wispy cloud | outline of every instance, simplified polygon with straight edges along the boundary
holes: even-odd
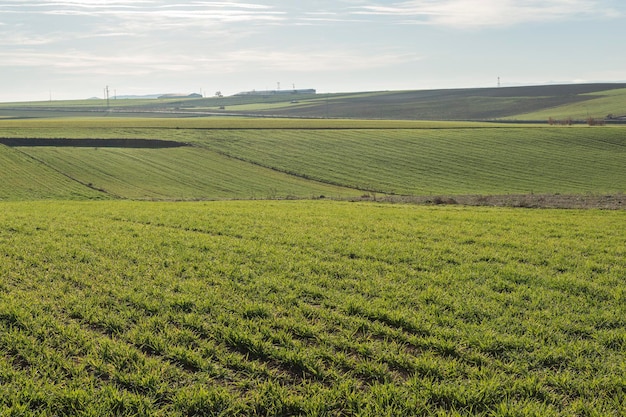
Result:
[[[72,0],[55,2],[39,1],[24,2],[12,0],[8,0],[8,4],[0,5],[0,13],[11,13],[70,16],[114,17],[119,19],[158,18],[166,17],[175,19],[180,18],[188,19],[192,22],[199,19],[226,20],[226,21],[239,20],[271,19],[285,14],[270,6],[258,4],[229,2],[173,2],[167,3],[159,1],[97,0],[88,0],[84,1]]]
[[[169,39],[170,48],[179,48],[183,38],[189,43],[205,41],[221,38],[221,42],[238,39],[249,34],[259,27],[273,25],[287,20],[285,11],[263,4],[231,2],[143,0],[91,0],[35,1],[6,0],[0,3],[0,19],[5,24],[6,32],[0,40],[0,44],[16,46],[48,45],[59,44],[59,48],[76,40],[127,36],[127,42],[124,46],[138,43],[140,38],[153,39],[157,42]]]
[[[391,52],[371,53],[374,51],[360,51],[337,48],[333,50],[321,51],[311,51],[304,55],[300,51],[286,52],[251,50],[230,52],[220,57],[219,62],[229,62],[239,68],[246,68],[253,64],[257,68],[267,70],[275,70],[295,72],[311,72],[335,71],[339,68],[343,71],[349,71],[390,67],[409,62],[414,62],[422,59],[419,55],[411,53],[397,53]]]
[[[598,0],[425,0],[415,0],[411,1],[399,2],[388,5],[372,4],[355,8],[353,14],[364,15],[392,16],[406,23],[430,24],[460,27],[503,26],[534,22],[565,20],[574,18],[611,17],[619,16],[619,12]]]
[[[192,73],[205,72],[213,74],[226,74],[236,72],[249,72],[251,67],[259,71],[320,72],[335,71],[339,68],[343,71],[383,68],[421,60],[417,54],[397,52],[373,53],[369,51],[359,51],[339,49],[327,51],[312,51],[306,55],[298,51],[278,51],[254,49],[246,49],[220,52],[210,56],[198,56],[182,53],[165,55],[153,52],[134,54],[105,55],[76,50],[44,53],[23,48],[17,50],[0,52],[0,60],[6,67],[35,67],[44,68],[49,72],[56,72],[64,74],[108,74],[143,75],[168,72],[179,73]]]
[[[565,22],[558,28],[564,32],[545,31],[542,36],[553,36],[545,45],[558,44],[560,38],[568,37],[578,45],[602,46],[624,37],[623,20],[626,8],[621,0],[315,0],[221,0],[0,0],[0,73],[0,92],[28,88],[37,83],[60,83],[81,97],[81,89],[106,83],[130,86],[137,89],[160,90],[162,85],[198,85],[235,83],[227,88],[252,87],[285,77],[321,86],[366,83],[357,89],[370,89],[368,82],[380,83],[380,74],[396,86],[414,87],[424,80],[442,80],[439,85],[452,86],[455,79],[475,81],[496,69],[484,68],[486,62],[498,61],[500,74],[525,71],[540,79],[559,77],[595,79],[598,67],[616,79],[623,79],[619,72],[625,61],[621,54],[597,52],[591,60],[576,54],[553,54],[532,31],[536,22]],[[516,30],[500,31],[499,36],[522,47],[510,52],[486,46],[493,34],[477,29],[517,25]],[[439,27],[466,29],[467,38],[459,41],[458,32],[451,30],[439,31]],[[484,50],[481,54],[464,54],[469,42]],[[583,66],[591,68],[585,73],[578,69]]]
[[[188,60],[145,54],[109,56],[88,53],[78,50],[73,50],[61,52],[42,53],[37,51],[25,50],[18,50],[9,52],[0,52],[0,58],[5,66],[14,67],[44,68],[51,73],[57,72],[65,75],[80,74],[111,75],[145,75],[161,71],[172,72],[188,71],[195,68],[195,63]]]

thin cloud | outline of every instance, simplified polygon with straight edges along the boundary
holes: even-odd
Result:
[[[11,32],[13,33],[0,33],[0,45],[5,46],[11,47],[20,46],[40,46],[49,45],[56,42],[60,40],[60,38],[53,37],[49,36],[38,36],[28,35],[17,33]]]
[[[396,17],[404,22],[461,27],[504,26],[535,22],[566,20],[576,18],[607,17],[614,17],[619,16],[619,12],[596,0],[440,0],[415,0],[395,3],[389,6],[377,5],[369,5],[356,8],[352,13],[358,15],[372,15]]]
[[[314,23],[363,23],[367,21],[366,19],[347,18],[329,17],[304,17],[297,20],[301,22]]]
[[[227,53],[219,58],[219,63],[229,62],[238,68],[247,69],[252,65],[256,68],[267,70],[302,72],[317,71],[315,72],[335,71],[339,68],[343,71],[348,71],[391,67],[409,62],[419,61],[421,57],[412,53],[376,53],[372,51],[360,52],[339,49],[330,51],[318,52],[314,51],[304,54],[297,52],[282,52],[259,50],[237,51]]]
[[[115,17],[125,20],[134,20],[147,19],[157,21],[167,19],[185,19],[188,26],[198,21],[235,22],[282,20],[283,12],[264,12],[260,13],[242,12],[238,10],[202,10],[180,9],[158,10],[104,10],[98,11],[62,9],[64,10],[52,10],[40,12],[46,15],[77,16],[110,17]]]
[[[168,13],[200,12],[225,10],[229,10],[233,13],[266,14],[275,14],[274,7],[259,4],[226,2],[201,2],[160,4],[160,2],[148,1],[93,1],[36,2],[26,3],[14,0],[11,4],[0,5],[0,12],[36,13],[73,14],[79,13],[90,14],[94,16],[112,14],[123,15],[126,11],[132,16],[137,14]]]
[[[213,23],[267,22],[271,23],[285,19],[286,12],[277,10],[273,7],[260,4],[228,2],[185,2],[164,4],[156,1],[100,0],[92,0],[82,1],[72,0],[52,2],[30,2],[26,3],[9,0],[9,4],[0,5],[0,14],[8,14],[28,16],[62,16],[83,18],[106,19],[108,26],[133,22],[144,28],[162,28],[169,25],[177,26],[183,24],[187,27],[205,25]]]
[[[286,17],[287,12],[279,10],[272,6],[252,3],[193,1],[170,2],[160,1],[98,0],[32,1],[5,0],[0,6],[0,16],[5,15],[7,25],[2,28],[11,28],[1,40],[0,44],[13,46],[51,45],[58,43],[61,48],[67,47],[61,43],[92,38],[132,37],[124,46],[135,45],[147,39],[169,42],[168,50],[174,44],[182,42],[187,44],[199,41],[207,36],[231,43],[246,36],[250,36],[261,27],[292,21]],[[63,29],[54,22],[63,22]],[[152,42],[145,47],[151,47]]]
[[[391,67],[420,60],[421,57],[411,53],[396,53],[388,52],[374,53],[367,51],[358,52],[339,49],[331,51],[312,51],[305,55],[298,51],[282,52],[263,49],[252,49],[220,52],[212,56],[200,56],[181,53],[164,55],[156,52],[152,53],[113,55],[100,55],[78,50],[50,53],[44,53],[27,49],[0,52],[0,59],[5,67],[34,67],[45,68],[50,72],[58,72],[64,74],[117,74],[144,75],[168,72],[181,73],[188,72],[209,72],[213,74],[226,74],[234,72],[249,72],[251,67],[260,70],[302,72],[315,71],[319,72],[343,70],[348,71]]]
[[[0,53],[0,58],[4,66],[13,67],[46,68],[48,72],[56,72],[66,75],[82,75],[86,74],[107,75],[147,75],[162,72],[174,72],[189,71],[196,68],[193,61],[155,55],[141,55],[105,56],[92,54],[77,50],[54,53],[44,53],[25,50]]]

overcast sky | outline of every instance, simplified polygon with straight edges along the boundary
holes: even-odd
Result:
[[[200,92],[211,96],[218,90],[226,94],[249,90],[300,88],[314,88],[321,92],[337,92],[496,86],[500,76],[502,85],[540,84],[558,82],[626,81],[626,2],[622,0],[421,0],[406,1],[344,0],[297,1],[277,0],[216,1],[193,0],[0,0],[0,101],[100,98],[106,85],[117,95]]]

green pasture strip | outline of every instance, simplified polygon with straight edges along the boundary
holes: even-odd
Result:
[[[227,97],[222,98],[212,101],[213,106],[220,105],[226,107],[226,110],[239,111],[250,111],[279,109],[326,105],[326,103],[334,102],[344,100],[349,100],[367,98],[372,98],[389,94],[385,92],[367,92],[365,93],[360,93],[301,95],[283,95],[259,97],[251,96]]]
[[[293,103],[289,101],[284,102],[268,103],[261,103],[239,104],[233,104],[227,107],[223,110],[242,112],[240,111],[250,111],[265,110],[280,109],[292,107],[301,107],[309,105],[316,102],[316,100],[302,100],[304,101],[297,100],[297,102]],[[198,108],[195,110],[211,110],[216,108]]]
[[[45,101],[23,102],[18,102],[0,103],[0,109],[8,108],[13,109],[53,109],[82,108],[107,109],[107,100],[101,99],[93,99],[91,100],[63,100]],[[108,102],[108,108],[127,107],[137,107],[153,105],[159,105],[175,103],[182,100],[173,98],[163,99],[115,99],[111,98]]]
[[[342,130],[206,131],[198,145],[257,164],[311,179],[376,192],[414,195],[447,194],[575,193],[624,192],[626,185],[626,141],[625,130],[619,127],[603,128],[574,127],[570,128],[504,128],[389,130]]]
[[[405,206],[315,201],[166,203],[108,201],[104,202],[0,202],[0,410],[7,415],[107,416],[272,415],[417,415],[530,416],[619,415],[626,407],[626,230],[626,212]]]
[[[511,119],[524,120],[548,120],[550,117],[556,120],[570,118],[578,120],[585,120],[590,117],[602,119],[610,115],[617,117],[626,116],[626,89],[616,89],[607,91],[586,94],[583,96],[589,96],[589,100],[555,107],[511,117]]]
[[[363,194],[358,191],[311,181],[225,157],[209,150],[189,147],[172,149],[89,148],[57,147],[19,147],[20,151],[73,178],[114,198],[137,199],[185,200],[202,199],[244,199],[297,197],[306,198],[324,196],[338,198]]]
[[[188,103],[195,108],[208,107],[215,109],[221,106],[227,107],[245,105],[253,105],[257,104],[261,106],[288,103],[294,100],[313,100],[321,98],[340,97],[344,95],[338,94],[326,94],[322,95],[314,94],[292,94],[288,95],[282,94],[270,94],[266,95],[246,95],[236,96],[214,97],[210,97]]]
[[[116,129],[131,129],[132,134],[138,129],[362,129],[414,129],[492,127],[511,126],[506,124],[471,122],[437,121],[416,121],[329,119],[264,118],[222,117],[214,117],[184,118],[130,118],[108,117],[40,119],[0,120],[0,136],[11,136],[38,135],[44,137],[57,137],[65,135],[72,135],[77,132],[84,137],[92,137],[97,131],[92,129],[106,129],[117,134],[124,134],[123,130],[119,133]]]
[[[73,179],[67,176],[15,149],[0,145],[0,200],[25,200],[48,199],[99,199],[107,197],[99,192],[89,188]]]

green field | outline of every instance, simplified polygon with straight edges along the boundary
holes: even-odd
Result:
[[[332,202],[230,202],[192,203],[104,202],[3,202],[0,213],[0,401],[1,415],[172,415],[425,415],[556,416],[589,415],[620,416],[626,408],[626,248],[625,212],[403,206]]]
[[[148,200],[185,200],[331,197],[345,199],[371,193],[413,196],[444,195],[495,195],[540,193],[561,194],[593,194],[624,193],[626,189],[626,145],[625,126],[591,127],[584,126],[558,127],[457,122],[258,119],[97,119],[89,118],[24,121],[0,121],[0,144],[6,138],[56,139],[61,138],[75,139],[77,144],[94,139],[146,139],[172,141],[190,145],[178,148],[140,149],[129,147],[0,145],[0,157],[8,169],[0,171],[0,199],[10,200],[51,198],[55,199],[112,198]]]
[[[210,151],[188,147],[176,149],[152,149],[46,148],[42,147],[30,149],[18,148],[23,152],[77,180],[101,192],[108,197],[140,200],[145,199],[185,200],[204,199],[238,199],[277,198],[356,195],[356,191],[302,179],[221,156]]]
[[[233,157],[302,177],[329,183],[382,193],[410,195],[449,194],[501,194],[541,192],[558,193],[623,192],[626,188],[626,141],[623,128],[608,128],[595,130],[587,128],[461,128],[443,129],[395,130],[257,131],[209,131],[199,145]]]
[[[559,85],[402,91],[387,91],[321,94],[276,94],[197,98],[139,99],[100,100],[55,101],[26,103],[0,103],[0,119],[4,117],[21,118],[92,117],[108,118],[114,116],[137,117],[194,117],[210,115],[239,115],[269,117],[370,119],[385,120],[486,120],[509,119],[546,121],[549,117],[558,118],[572,117],[582,122],[589,117],[602,118],[612,113],[615,117],[626,117],[626,84],[621,83]]]
[[[461,201],[513,201],[514,207],[553,198],[611,202],[611,209],[626,205],[626,127],[551,126],[449,121],[179,117],[157,113],[188,104],[197,111],[212,104],[208,98],[192,102],[124,103],[130,116],[153,108],[143,117],[117,117],[117,112],[94,113],[87,102],[68,102],[59,107],[0,105],[0,416],[624,416],[626,396],[626,210],[560,210],[461,206]],[[603,111],[621,104],[621,97],[608,104],[607,86],[578,86],[576,90],[556,88],[545,98],[546,89],[520,89],[524,100],[513,99],[510,91],[490,91],[490,99],[475,100],[475,91],[454,92],[447,102],[474,103],[482,113],[499,102],[507,111],[552,103],[559,106],[602,95],[593,104]],[[397,104],[403,97],[419,108],[452,92],[400,93],[325,96],[319,108],[365,112],[388,99]],[[271,111],[314,108],[314,96],[297,104],[271,99]],[[374,201],[422,201],[449,206],[379,203]],[[261,111],[254,99],[246,98],[247,110]]]
[[[590,99],[578,103],[559,106],[516,116],[515,119],[520,120],[546,120],[551,117],[554,119],[560,119],[571,118],[580,120],[584,120],[590,117],[597,118],[604,118],[610,115],[614,117],[622,116],[626,115],[626,89],[621,89],[585,94]]]

